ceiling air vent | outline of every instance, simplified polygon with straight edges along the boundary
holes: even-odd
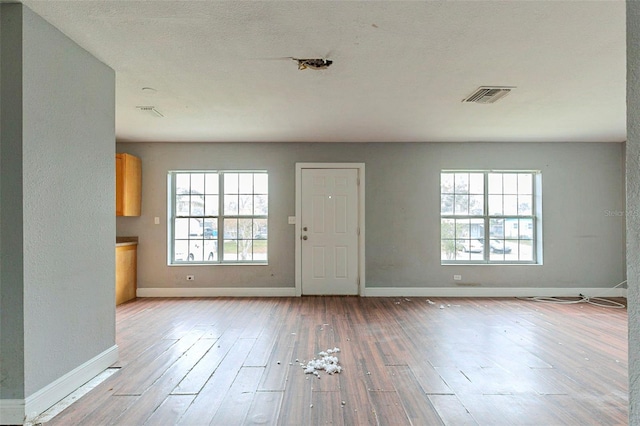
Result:
[[[158,117],[164,117],[164,115],[153,106],[137,106],[136,108],[141,111],[152,115]]]
[[[461,102],[470,103],[489,104],[495,102],[509,94],[509,92],[515,87],[505,87],[485,86],[481,86],[473,93]]]

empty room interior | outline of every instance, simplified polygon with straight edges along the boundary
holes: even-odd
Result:
[[[640,3],[622,1],[197,1],[22,1],[0,1],[0,425],[310,425],[565,425],[640,424],[640,74]]]

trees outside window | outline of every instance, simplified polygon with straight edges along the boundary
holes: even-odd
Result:
[[[171,213],[170,226],[170,264],[195,263],[266,263],[268,258],[268,173],[263,171],[174,171],[169,173],[170,209]]]
[[[540,219],[536,212],[536,197],[539,191],[539,172],[531,171],[441,171],[440,181],[441,197],[441,263],[536,263],[537,242],[536,233]]]

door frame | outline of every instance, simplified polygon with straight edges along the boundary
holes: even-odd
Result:
[[[295,292],[299,298],[302,294],[302,255],[301,232],[302,190],[301,186],[302,182],[302,169],[356,169],[358,173],[359,184],[357,186],[357,193],[358,215],[357,219],[360,232],[358,236],[358,295],[363,296],[365,293],[365,206],[365,163],[296,163],[295,182],[296,187],[295,204]]]

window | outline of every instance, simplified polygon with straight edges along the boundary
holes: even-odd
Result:
[[[539,184],[539,172],[529,171],[442,171],[441,176],[441,263],[537,263],[537,233],[539,218],[537,214],[536,197]]]
[[[170,198],[170,241],[169,264],[200,263],[267,263],[268,231],[268,173],[261,171],[199,171],[171,171],[168,179]]]

